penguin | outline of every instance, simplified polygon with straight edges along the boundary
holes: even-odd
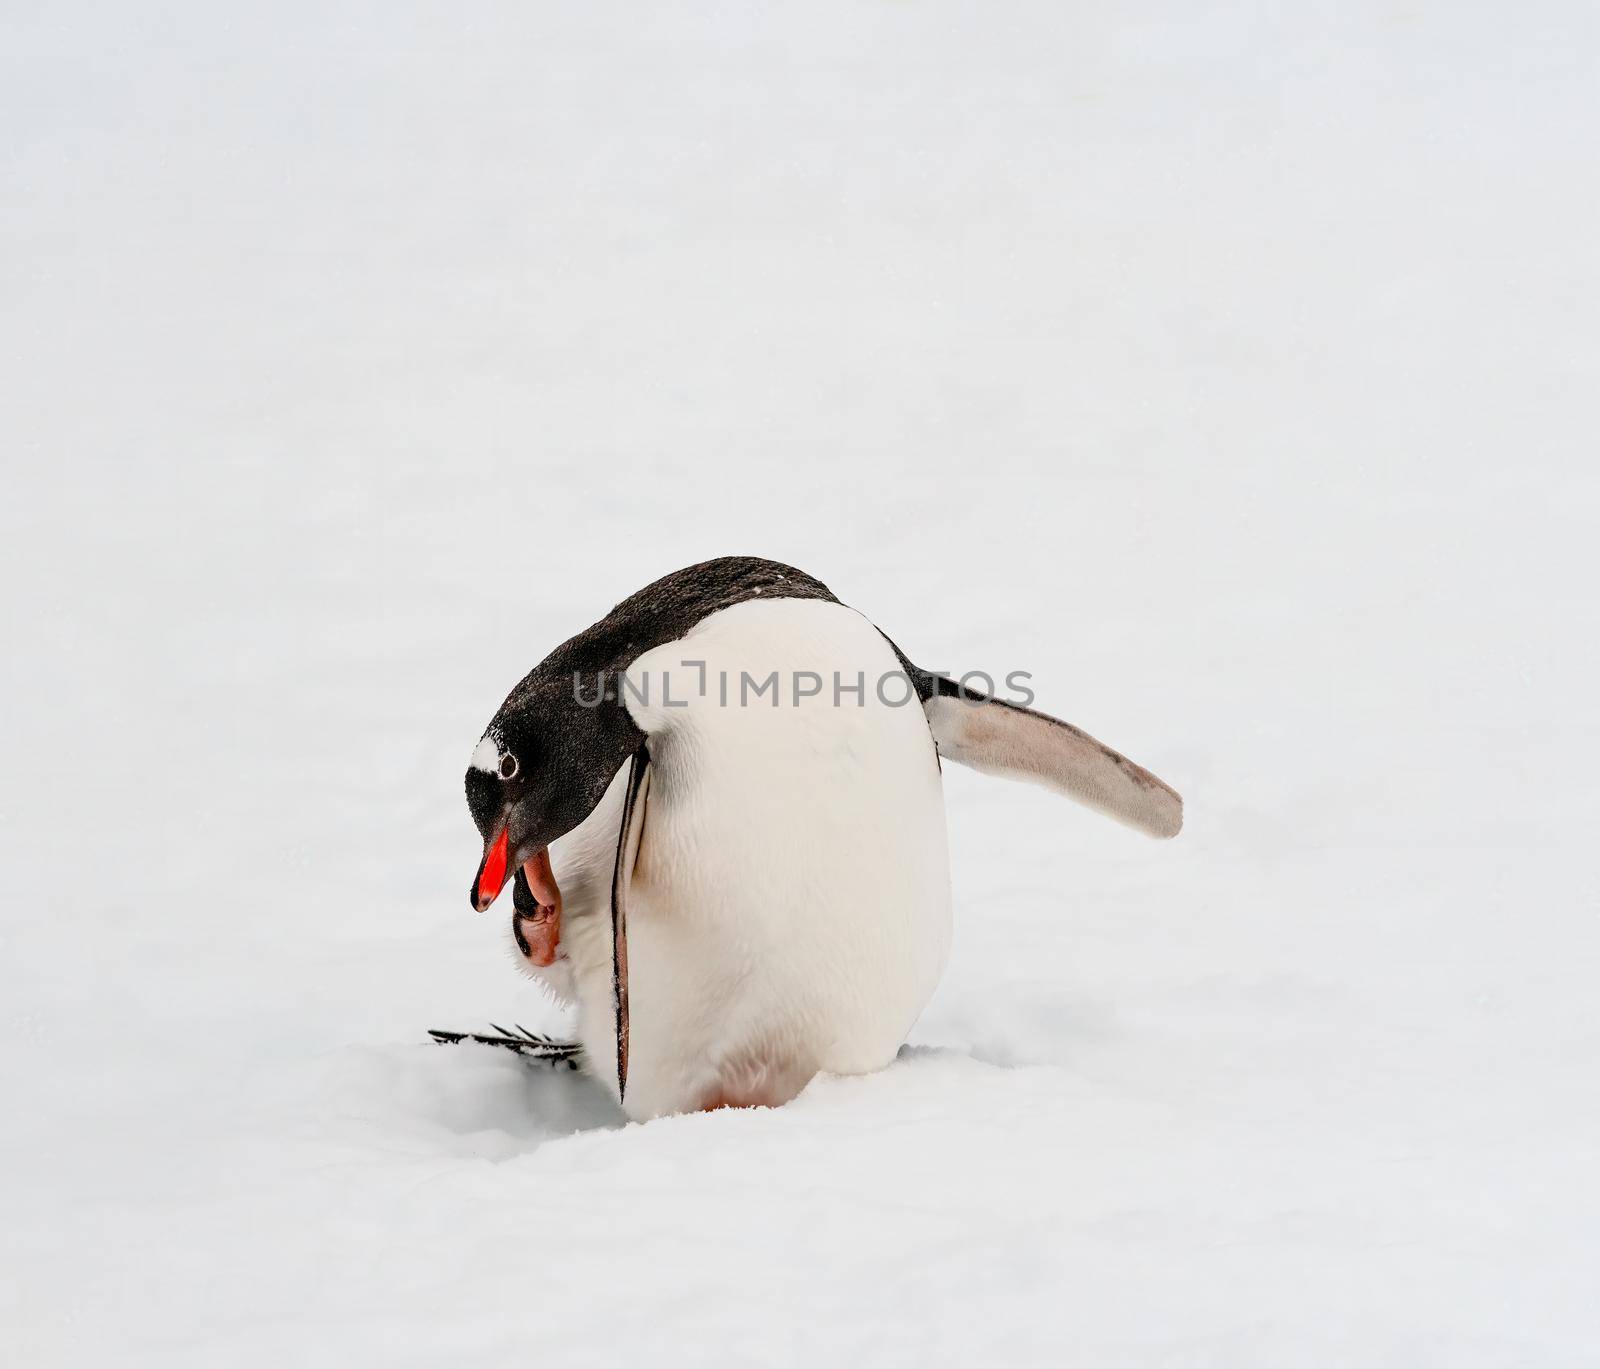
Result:
[[[466,802],[484,846],[469,898],[481,913],[513,882],[511,937],[519,962],[576,1015],[577,1041],[567,1052],[614,1097],[630,1120],[730,1106],[778,1106],[796,1096],[817,1073],[864,1074],[891,1062],[935,988],[948,957],[953,922],[940,759],[1042,784],[1158,839],[1178,834],[1183,800],[1168,784],[1074,726],[915,666],[878,627],[801,569],[756,557],[722,557],[675,571],[625,599],[597,623],[556,648],[511,691],[478,741],[465,776]]]

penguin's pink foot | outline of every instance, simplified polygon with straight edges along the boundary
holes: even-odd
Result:
[[[518,911],[513,913],[513,934],[520,953],[533,964],[542,967],[550,967],[557,960],[560,937],[560,913],[558,908],[539,907],[531,916]]]
[[[528,860],[519,871],[513,892],[514,911],[512,922],[513,935],[520,952],[531,964],[541,967],[551,967],[558,957],[561,932],[561,894],[546,851]]]
[[[780,1067],[769,1064],[734,1072],[733,1078],[725,1078],[709,1090],[696,1110],[706,1112],[730,1108],[773,1108],[782,1106],[796,1096],[812,1078],[815,1071],[809,1067]]]

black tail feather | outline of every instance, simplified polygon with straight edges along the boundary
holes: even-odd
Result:
[[[559,1040],[531,1032],[519,1025],[513,1030],[491,1023],[494,1033],[456,1032],[430,1028],[429,1035],[435,1042],[442,1044],[458,1044],[465,1041],[503,1048],[532,1059],[553,1064],[565,1064],[572,1069],[578,1069],[578,1058],[581,1048],[577,1042]]]

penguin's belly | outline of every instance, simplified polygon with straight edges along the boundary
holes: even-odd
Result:
[[[626,1109],[635,1119],[723,1104],[777,1104],[789,1100],[818,1071],[858,1073],[890,1062],[935,987],[948,953],[951,919],[945,825],[937,758],[922,709],[881,634],[852,609],[817,600],[742,603],[706,618],[683,639],[648,652],[630,671],[626,705],[649,738],[651,773],[640,849],[628,893],[630,1056]],[[607,866],[619,819],[621,778],[582,831],[554,851],[565,894],[564,844],[576,881],[563,938],[589,1068],[616,1088]]]

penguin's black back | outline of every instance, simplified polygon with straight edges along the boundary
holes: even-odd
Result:
[[[811,599],[839,603],[827,586],[797,568],[763,558],[732,556],[705,561],[670,573],[624,599],[604,617],[554,650],[513,692],[512,699],[537,680],[624,668],[645,651],[681,637],[710,614],[753,599]]]

